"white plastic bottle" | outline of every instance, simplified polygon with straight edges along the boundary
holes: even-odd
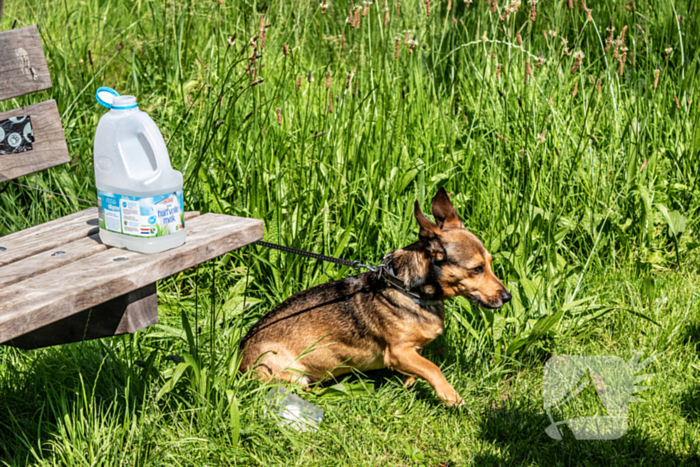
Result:
[[[155,253],[177,247],[185,243],[185,230],[183,196],[183,175],[171,167],[165,142],[155,123],[147,114],[139,110],[134,96],[121,96],[111,88],[100,87],[96,95],[98,103],[110,109],[100,120],[96,131],[94,145],[94,162],[98,201],[101,240],[104,244],[144,253]]]

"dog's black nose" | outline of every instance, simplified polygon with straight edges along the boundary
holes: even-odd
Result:
[[[501,299],[503,303],[504,304],[510,301],[512,297],[510,293],[506,290],[504,289],[501,293]]]

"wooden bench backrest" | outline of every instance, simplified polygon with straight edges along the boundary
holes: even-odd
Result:
[[[69,162],[70,159],[57,107],[54,100],[51,100],[0,113],[0,182],[4,182],[51,167]],[[0,32],[0,101],[52,88],[52,84],[39,33],[36,25],[9,31]]]

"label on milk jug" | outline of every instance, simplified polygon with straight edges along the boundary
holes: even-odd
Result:
[[[98,204],[100,228],[113,232],[138,237],[162,237],[182,230],[185,228],[182,190],[159,196],[143,198],[110,193],[98,190]]]

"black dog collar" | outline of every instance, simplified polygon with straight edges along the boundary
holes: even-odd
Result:
[[[383,262],[377,267],[377,273],[378,277],[385,280],[387,284],[394,288],[421,306],[425,307],[438,305],[444,302],[441,300],[428,299],[415,292],[414,292],[407,288],[403,281],[394,274],[393,268],[392,268]]]

